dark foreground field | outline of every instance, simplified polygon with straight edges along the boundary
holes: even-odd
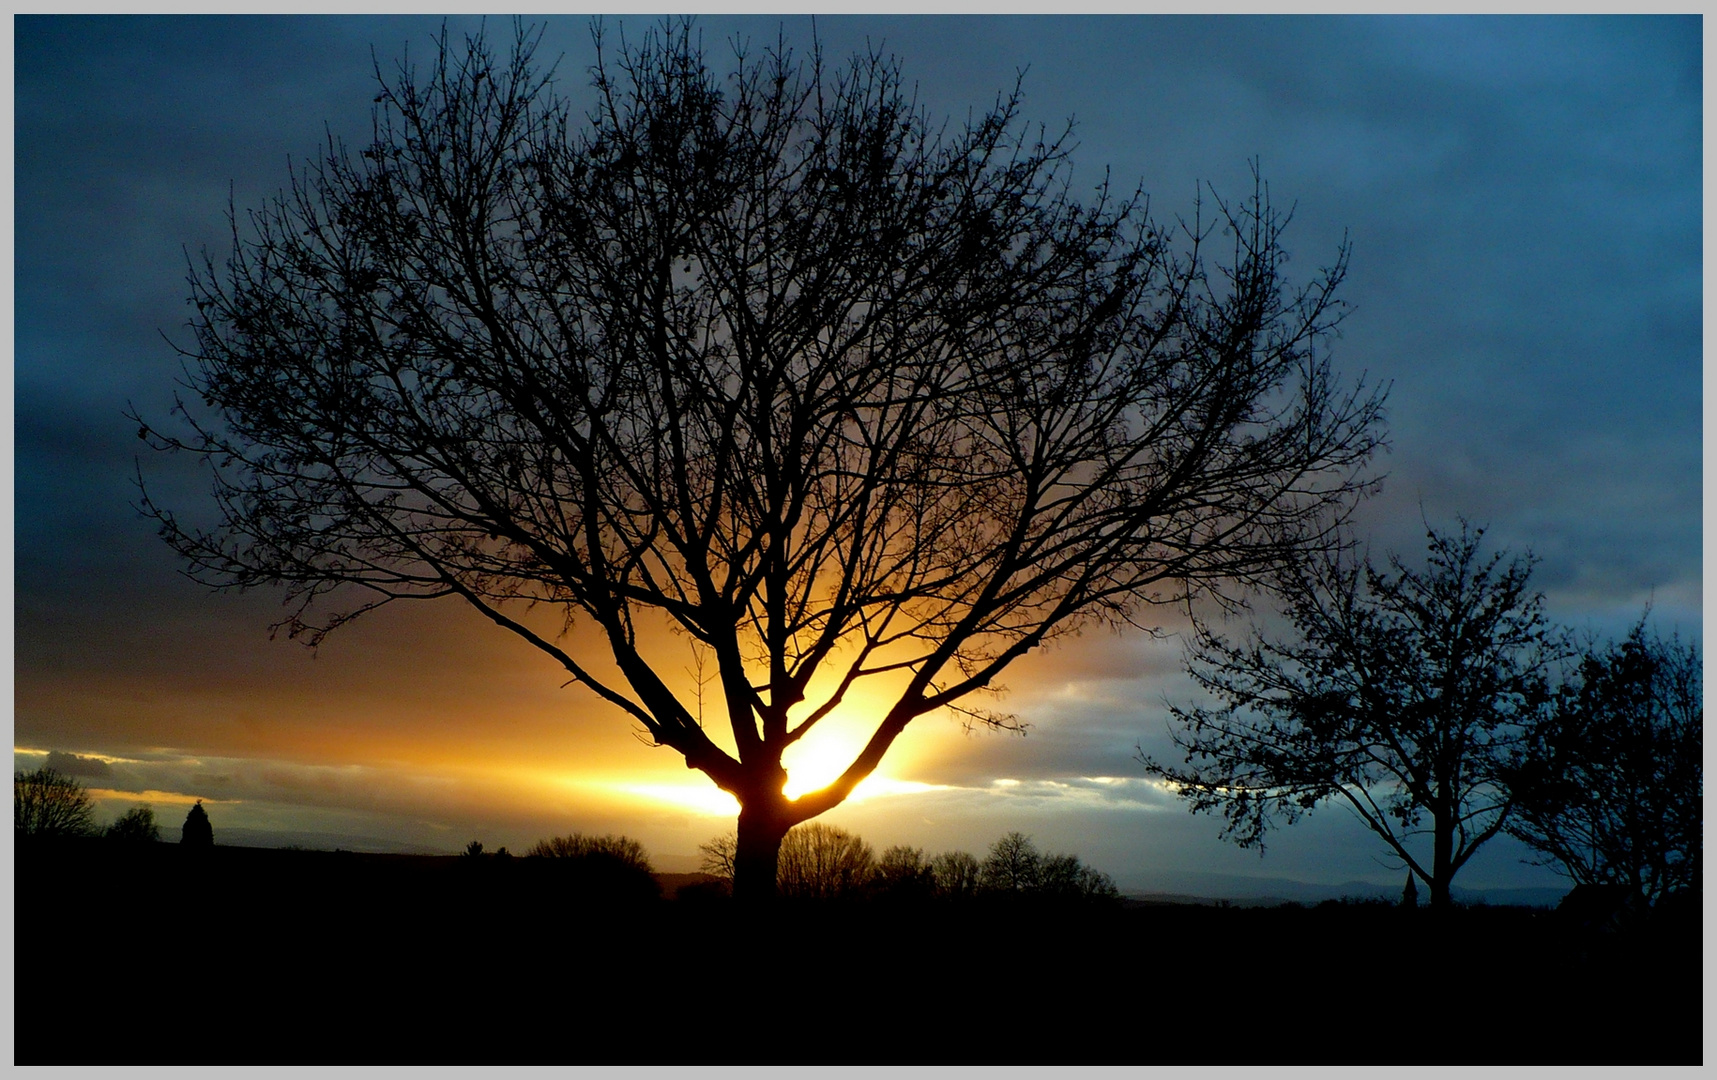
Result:
[[[1699,1063],[1701,1059],[1701,934],[1698,910],[1640,925],[1620,938],[1574,929],[1548,912],[1508,908],[1459,909],[1443,919],[1368,903],[1261,909],[1173,905],[1100,908],[991,904],[855,904],[743,912],[717,897],[598,896],[542,860],[488,860],[156,845],[127,849],[95,843],[18,850],[15,860],[15,1042],[17,1064],[428,1062],[628,1063],[693,1062],[1032,1064],[1087,1063]]]

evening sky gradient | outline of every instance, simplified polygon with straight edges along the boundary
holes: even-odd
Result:
[[[1702,44],[1699,18],[1049,18],[855,16],[817,19],[816,32],[831,58],[873,45],[894,53],[930,111],[961,122],[1023,77],[1026,116],[1056,129],[1076,117],[1076,186],[1142,184],[1159,219],[1189,214],[1202,183],[1240,198],[1257,158],[1277,204],[1295,207],[1286,243],[1301,281],[1352,242],[1337,369],[1390,387],[1385,487],[1357,519],[1373,549],[1422,558],[1424,528],[1471,518],[1497,546],[1534,552],[1551,617],[1583,632],[1616,637],[1650,604],[1655,625],[1698,640],[1701,620]],[[209,505],[193,463],[149,454],[123,415],[129,403],[156,422],[166,418],[186,343],[187,258],[226,257],[228,197],[243,219],[333,138],[366,142],[374,91],[371,58],[428,57],[440,18],[19,18],[15,19],[15,745],[20,768],[53,758],[101,791],[103,819],[148,800],[175,833],[189,799],[205,799],[220,840],[454,851],[474,837],[518,848],[553,832],[618,830],[640,838],[667,869],[689,868],[697,844],[732,825],[698,802],[714,790],[536,654],[451,601],[394,606],[331,636],[318,653],[268,635],[279,597],[214,595],[189,582],[133,505],[138,465],[160,502],[194,521]],[[1176,614],[1163,612],[1163,640],[1089,632],[1010,669],[1005,707],[1031,724],[1027,737],[970,734],[938,715],[919,719],[885,763],[878,793],[827,816],[875,843],[980,851],[1010,828],[1111,872],[1124,887],[1168,887],[1196,872],[1275,875],[1316,882],[1399,881],[1374,840],[1333,805],[1276,838],[1264,859],[1218,842],[1218,820],[1193,816],[1141,777],[1135,747],[1168,757],[1164,699],[1187,695]],[[724,70],[733,38],[811,46],[808,19],[700,19],[711,65]],[[560,90],[579,101],[593,54],[584,17],[553,17],[539,57],[558,60]],[[1555,884],[1501,843],[1462,873],[1470,887]],[[632,39],[652,21],[630,16],[606,25]],[[504,49],[511,25],[491,19],[489,33]]]

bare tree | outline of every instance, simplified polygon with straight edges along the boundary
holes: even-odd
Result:
[[[778,863],[778,889],[783,896],[802,899],[829,900],[852,895],[868,882],[875,864],[874,854],[870,846],[859,837],[840,828],[820,823],[811,823],[798,826],[788,832],[781,845]]]
[[[980,867],[978,881],[981,888],[990,892],[1029,892],[1037,889],[1041,880],[1044,858],[1030,838],[1016,830],[1003,836],[994,843]]]
[[[382,78],[372,142],[354,152],[337,144],[234,236],[230,259],[193,268],[194,338],[179,431],[138,419],[143,438],[207,463],[220,521],[207,530],[186,525],[144,493],[142,505],[199,579],[215,587],[286,586],[289,633],[314,644],[349,619],[393,600],[457,597],[539,650],[738,800],[737,891],[767,894],[786,830],[842,802],[915,718],[943,710],[1003,728],[1017,722],[967,705],[1021,655],[1090,620],[1151,626],[1151,608],[1246,584],[1283,559],[1321,544],[1369,482],[1363,472],[1378,440],[1379,395],[1334,376],[1321,343],[1337,321],[1346,250],[1303,288],[1284,281],[1283,224],[1260,181],[1252,199],[1164,227],[1102,185],[1085,205],[1070,196],[1067,143],[1022,126],[1017,91],[962,127],[931,120],[890,60],[870,54],[838,67],[778,44],[715,75],[689,25],[666,25],[617,55],[599,44],[592,105],[581,124],[533,63],[529,32],[502,61],[478,38],[457,51],[443,38],[431,69]],[[787,799],[782,755],[831,715],[862,679],[905,678],[850,765],[824,788]],[[641,643],[640,629],[666,623],[710,659],[720,727],[704,728],[701,708]],[[562,634],[527,615],[533,605],[590,621],[610,656],[572,655]]]
[[[1702,886],[1702,658],[1697,645],[1649,634],[1643,618],[1623,642],[1587,652],[1557,698],[1550,722],[1540,728],[1505,775],[1516,805],[1507,829],[1577,883],[1623,885],[1652,902],[1671,891]]]
[[[1120,894],[1109,875],[1084,865],[1076,854],[1043,854],[1030,837],[1014,830],[994,842],[984,861],[976,866],[975,884],[978,889],[993,894],[1014,894],[1045,898],[1109,901],[1118,899]]]
[[[86,790],[78,780],[45,766],[28,772],[16,771],[14,782],[14,805],[15,835],[22,839],[54,838],[94,834],[93,804]]]
[[[920,901],[934,896],[936,892],[936,881],[931,865],[922,849],[904,845],[896,845],[888,848],[877,858],[870,877],[869,886],[874,895],[893,901]]]
[[[929,865],[937,896],[950,899],[965,899],[975,895],[978,890],[981,868],[979,861],[969,853],[962,851],[941,852],[930,860]]]
[[[1430,530],[1426,568],[1412,569],[1392,555],[1384,572],[1342,556],[1300,564],[1280,577],[1274,589],[1295,634],[1286,640],[1254,628],[1249,640],[1235,644],[1202,625],[1191,662],[1192,676],[1219,703],[1215,706],[1170,706],[1186,766],[1170,766],[1142,756],[1148,771],[1169,781],[1196,811],[1223,810],[1226,838],[1258,848],[1276,818],[1289,823],[1329,799],[1344,803],[1429,887],[1432,907],[1448,906],[1452,878],[1479,848],[1507,825],[1512,797],[1502,773],[1541,721],[1555,665],[1566,652],[1541,614],[1542,597],[1529,589],[1531,557],[1480,556],[1482,532],[1463,523],[1458,536]],[[1414,841],[1428,832],[1430,857]]]
[[[735,873],[735,856],[737,848],[737,839],[736,834],[729,832],[716,837],[706,843],[699,845],[700,861],[699,871],[732,884]]]

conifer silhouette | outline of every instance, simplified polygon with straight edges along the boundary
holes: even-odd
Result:
[[[189,812],[183,826],[181,843],[188,846],[206,847],[213,846],[212,827],[207,814],[199,799]]]

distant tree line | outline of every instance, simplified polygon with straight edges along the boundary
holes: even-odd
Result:
[[[1023,833],[1011,832],[994,843],[983,860],[963,851],[946,851],[930,857],[921,847],[893,845],[878,855],[867,841],[844,829],[816,822],[796,827],[785,836],[778,865],[778,896],[797,901],[879,900],[905,902],[986,898],[1047,899],[1112,902],[1121,896],[1110,876],[1086,865],[1076,855],[1044,853]],[[535,867],[584,895],[638,895],[657,886],[648,854],[638,841],[621,835],[591,835],[575,833],[540,840],[521,857],[514,857],[504,848],[491,852],[474,839],[461,855],[474,865],[500,860],[524,870]],[[700,846],[702,872],[712,878],[715,888],[695,887],[692,895],[731,892],[738,836],[728,832]]]
[[[834,826],[813,822],[793,828],[783,840],[778,868],[778,895],[799,900],[876,899],[913,900],[962,900],[983,896],[1111,902],[1120,895],[1110,876],[1083,864],[1077,855],[1041,853],[1029,836],[1013,831],[996,841],[982,861],[965,851],[946,851],[930,857],[920,848],[896,844],[878,855],[860,837]],[[701,846],[703,871],[722,881],[732,882],[737,836],[729,832]]]
[[[1012,831],[994,843],[984,860],[959,850],[928,856],[922,848],[896,844],[877,856],[869,843],[845,830],[817,822],[791,829],[783,843],[779,865],[779,895],[796,900],[836,900],[858,898],[918,900],[1006,896],[1111,901],[1120,897],[1110,876],[1083,864],[1077,855],[1043,853],[1022,833]],[[649,898],[661,895],[650,857],[641,842],[622,835],[573,833],[540,839],[518,858],[504,846],[492,851],[475,838],[461,851],[460,861],[474,866],[507,863],[588,898]],[[158,842],[160,831],[151,806],[135,806],[103,830],[93,824],[93,804],[86,789],[76,780],[47,767],[15,774],[15,824],[19,840],[97,836],[123,843]],[[730,832],[701,845],[702,869],[730,891],[738,838]],[[181,843],[194,846],[212,844],[212,827],[200,800],[189,810]]]

